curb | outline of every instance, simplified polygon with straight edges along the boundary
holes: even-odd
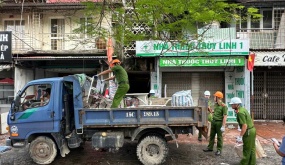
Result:
[[[264,122],[277,123],[283,122],[283,120],[254,120],[254,122]]]

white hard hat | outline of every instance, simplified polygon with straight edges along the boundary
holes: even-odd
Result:
[[[204,95],[206,95],[210,96],[210,91],[206,91],[205,90]]]
[[[229,102],[230,106],[232,104],[241,104],[242,103],[241,99],[237,97],[233,97],[231,100],[230,104]]]
[[[151,89],[149,93],[151,94],[155,94],[155,90]]]

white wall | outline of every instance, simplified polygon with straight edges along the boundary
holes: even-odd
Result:
[[[6,129],[7,125],[7,120],[8,112],[6,112],[1,114],[0,115],[0,134],[4,134],[8,132]]]
[[[241,67],[235,67],[235,69],[231,71],[226,71],[225,74],[225,102],[227,103],[228,109],[228,118],[227,122],[230,123],[236,123],[236,117],[234,111],[231,107],[231,105],[229,105],[231,98],[235,97],[239,97],[242,101],[242,106],[245,107],[250,113],[250,80],[249,82],[250,76],[249,71],[247,70],[245,66]]]
[[[15,67],[15,83],[14,81],[15,94],[21,89],[25,86],[24,85],[28,83],[29,81],[34,80],[34,71],[31,69],[26,69],[20,68],[16,66]]]
[[[21,20],[21,19],[25,21],[24,30],[24,34],[21,32],[17,32],[12,33],[26,43],[18,42],[12,46],[14,46],[13,53],[28,50],[51,50],[51,38],[55,39],[55,36],[51,36],[51,19],[64,19],[64,30],[61,36],[56,36],[59,41],[58,42],[58,50],[71,50],[69,51],[82,50],[95,49],[95,37],[90,38],[87,40],[78,37],[81,35],[73,33],[74,29],[79,27],[79,19],[84,17],[84,12],[76,10],[48,10],[41,12],[28,12],[23,14],[22,18],[20,13],[0,14],[0,31],[4,31],[4,21],[7,20]],[[107,29],[112,35],[111,13],[106,13],[106,15],[102,21],[101,27]],[[98,12],[98,15],[93,15],[94,20],[99,19],[100,15]],[[62,43],[59,43],[61,39]]]

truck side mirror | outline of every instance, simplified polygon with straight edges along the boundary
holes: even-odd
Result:
[[[20,102],[20,97],[18,94],[15,99],[15,100],[12,101],[11,106],[11,112],[14,113],[19,110]]]

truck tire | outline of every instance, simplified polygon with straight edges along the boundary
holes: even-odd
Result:
[[[35,163],[40,164],[49,164],[54,161],[55,158],[57,154],[57,150],[56,145],[52,139],[48,137],[43,136],[39,136],[39,137],[32,141],[29,147],[29,154]]]
[[[147,136],[142,139],[137,146],[137,155],[139,160],[145,165],[156,165],[161,164],[165,162],[168,154],[168,147],[165,139],[159,136],[155,136],[149,135],[151,136]]]

